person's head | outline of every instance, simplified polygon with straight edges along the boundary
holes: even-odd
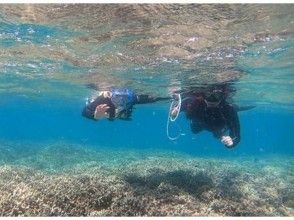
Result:
[[[217,107],[221,102],[221,101],[225,99],[225,94],[223,90],[221,89],[212,89],[212,90],[205,92],[203,96],[204,96],[204,100],[208,108],[209,107]]]
[[[203,93],[203,97],[205,102],[207,106],[207,107],[211,108],[218,107],[221,102],[227,97],[227,92],[224,88],[220,87],[213,86]]]
[[[203,85],[193,88],[188,92],[186,93],[194,97],[198,100],[202,100],[206,103],[207,107],[217,107],[223,100],[227,100],[236,90],[228,83],[219,83],[221,84],[217,84]]]

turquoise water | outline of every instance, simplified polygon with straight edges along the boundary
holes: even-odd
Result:
[[[293,133],[294,127],[293,100],[293,20],[294,8],[290,5],[218,5],[156,5],[152,6],[124,5],[70,6],[60,5],[3,5],[0,14],[0,208],[0,216],[213,216],[293,216],[294,201],[293,188]],[[182,135],[175,141],[170,141],[166,134],[166,122],[170,102],[166,102],[136,106],[131,121],[92,121],[80,116],[86,99],[96,92],[86,87],[86,83],[94,83],[101,89],[117,86],[129,87],[140,93],[164,96],[171,96],[171,91],[201,84],[202,83],[233,81],[237,91],[231,99],[239,105],[255,105],[255,109],[238,113],[241,124],[241,142],[235,149],[227,149],[207,131],[196,135],[190,131],[188,121],[182,113],[170,132]]]

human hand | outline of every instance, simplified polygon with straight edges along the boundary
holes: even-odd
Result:
[[[233,141],[231,137],[229,136],[223,136],[221,137],[221,141],[225,146],[229,147],[233,146]]]
[[[178,114],[179,109],[175,107],[176,108],[173,108],[171,112],[171,116],[174,117]]]
[[[110,108],[107,104],[100,104],[102,105],[98,105],[95,110],[94,116],[94,120],[95,118],[96,120],[109,117],[109,115],[106,111]]]

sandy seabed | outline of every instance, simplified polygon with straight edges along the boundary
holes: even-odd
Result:
[[[44,147],[26,148],[21,148],[5,144],[0,146],[0,216],[294,216],[294,195],[293,188],[294,180],[293,172],[294,162],[293,157],[271,156],[260,159],[249,157],[230,159],[205,158],[195,157],[174,152],[162,151],[155,151],[90,149],[86,147],[66,144],[57,144]]]

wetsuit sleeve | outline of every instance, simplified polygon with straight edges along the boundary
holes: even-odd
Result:
[[[135,103],[133,104],[140,104],[153,103],[159,101],[168,100],[171,98],[169,97],[155,97],[148,95],[136,95]]]
[[[229,129],[229,134],[230,136],[233,140],[233,145],[232,147],[236,146],[240,141],[240,125],[239,118],[237,112],[233,106],[229,105],[228,105],[226,113],[227,117],[227,125]]]
[[[187,99],[182,100],[181,107],[180,108],[180,112],[188,110],[187,109],[189,104],[191,104],[191,100],[186,98]]]
[[[199,107],[199,103],[200,103],[197,99],[197,98],[190,96],[186,96],[188,97],[183,96],[182,99],[181,107],[180,112],[184,111],[189,112],[192,110],[194,110],[198,108]]]
[[[95,111],[97,106],[101,104],[108,104],[106,105],[110,106],[109,113],[109,119],[112,120],[115,116],[115,108],[113,104],[109,98],[105,98],[102,96],[98,96],[95,100],[91,102],[87,105],[84,108],[82,112],[82,116],[86,117],[87,118],[95,120],[94,115]]]

